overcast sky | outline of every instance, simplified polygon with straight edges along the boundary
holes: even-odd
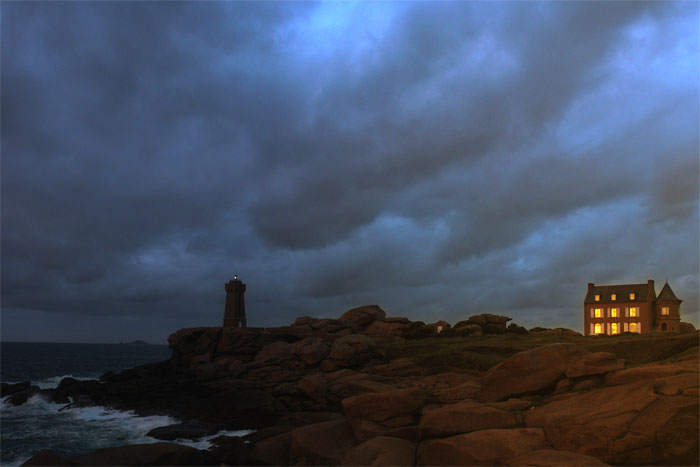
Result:
[[[658,294],[666,278],[682,302],[683,319],[698,325],[699,289],[699,2],[381,2],[377,3],[65,2],[1,3],[2,212],[2,339],[26,341],[113,342],[142,339],[163,344],[169,333],[183,327],[222,325],[226,283],[236,272],[247,285],[246,304],[249,326],[285,326],[299,316],[336,317],[349,308],[375,302],[391,315],[431,322],[443,319],[452,323],[483,312],[508,315],[521,325],[582,329],[586,284],[640,283],[654,278]]]

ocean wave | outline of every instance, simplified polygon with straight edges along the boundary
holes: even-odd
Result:
[[[53,449],[65,456],[77,455],[99,448],[132,444],[151,444],[161,441],[146,435],[151,429],[181,422],[171,416],[159,415],[141,417],[132,411],[124,411],[101,406],[81,407],[60,411],[65,405],[48,401],[38,394],[29,398],[25,404],[16,406],[7,403],[4,399],[0,401],[2,411],[3,435],[3,450],[6,446],[13,452],[5,452],[2,465],[20,465],[41,449]],[[244,436],[254,431],[248,430],[223,430],[197,440],[175,439],[175,443],[205,450],[214,446],[213,439],[219,436]]]
[[[48,401],[46,398],[39,394],[35,394],[27,399],[25,403],[21,405],[14,405],[7,402],[7,399],[12,396],[6,396],[0,400],[0,408],[3,412],[3,416],[7,414],[20,414],[46,413],[57,412],[62,407],[66,405]]]
[[[141,417],[132,411],[123,411],[100,406],[82,407],[60,411],[65,405],[49,402],[39,396],[33,396],[25,404],[18,406],[2,403],[2,432],[3,454],[2,465],[19,465],[42,449],[52,449],[65,456],[73,456],[101,448],[130,444],[150,444],[158,441],[146,435],[152,428],[178,423],[177,419],[167,416],[151,416]]]
[[[72,378],[80,381],[95,380],[99,379],[100,375],[82,376],[75,376],[71,374],[67,374],[65,375],[48,377],[34,381],[31,381],[32,385],[35,385],[42,389],[54,388],[57,387],[61,380],[65,378]],[[25,381],[3,381],[3,383],[12,384],[16,384]]]
[[[81,381],[91,380],[98,379],[100,375],[89,376],[89,377],[84,376],[80,377],[69,374],[68,375],[56,376],[37,381],[35,384],[42,389],[53,388],[57,387],[61,380],[65,378],[72,378]]]
[[[215,445],[212,441],[213,439],[223,435],[224,436],[240,437],[254,432],[256,430],[223,430],[213,434],[196,440],[183,439],[181,438],[174,440],[175,443],[192,447],[202,450],[208,449]]]

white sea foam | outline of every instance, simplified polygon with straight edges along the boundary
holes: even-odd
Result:
[[[99,378],[99,376],[91,377],[77,377],[70,374],[67,375],[57,376],[46,378],[32,383],[36,385],[42,389],[53,388],[57,387],[61,380],[65,378],[72,378],[77,380],[82,381],[90,380]]]
[[[132,411],[123,411],[97,406],[93,407],[85,407],[72,409],[65,411],[69,413],[75,418],[83,422],[117,430],[127,431],[135,435],[140,435],[144,436],[147,432],[156,427],[178,423],[178,420],[168,416],[151,416],[141,417]]]
[[[67,456],[104,447],[132,444],[150,444],[161,441],[146,435],[151,429],[181,422],[171,416],[151,416],[141,417],[132,411],[123,411],[99,406],[89,407],[81,407],[60,411],[66,405],[48,401],[38,394],[29,398],[25,404],[17,406],[7,403],[5,397],[1,401],[3,423],[14,423],[14,430],[3,434],[3,439],[10,443],[33,438],[33,443],[20,449],[28,454],[18,456],[6,462],[2,465],[19,465],[28,460],[28,456],[43,448],[53,448]],[[254,431],[248,430],[224,430],[197,440],[177,439],[172,442],[205,450],[213,446],[212,440],[220,435],[233,436],[244,436]]]
[[[71,374],[65,374],[67,375],[54,376],[34,381],[31,381],[31,384],[37,386],[41,389],[53,388],[57,387],[61,380],[65,378],[72,378],[79,381],[95,380],[99,379],[100,375],[96,375],[88,377],[84,376],[78,377]],[[3,381],[3,383],[12,384],[16,384],[25,381]]]
[[[161,426],[178,423],[178,420],[168,416],[154,416],[140,417],[131,411],[122,411],[98,406],[92,407],[83,407],[60,411],[65,405],[49,402],[37,395],[32,397],[24,404],[19,406],[3,403],[2,408],[3,423],[13,423],[16,429],[3,433],[3,440],[10,442],[17,440],[33,439],[35,444],[20,448],[29,455],[35,453],[43,448],[53,448],[67,455],[73,455],[104,447],[129,444],[152,443],[158,441],[145,435],[152,429]],[[10,462],[3,462],[3,465],[19,465],[29,458],[18,456]],[[69,445],[73,451],[67,451]]]
[[[178,444],[186,445],[197,449],[204,450],[208,449],[215,444],[211,441],[215,438],[222,435],[235,437],[236,436],[240,437],[254,432],[256,430],[223,430],[211,435],[207,436],[195,441],[196,440],[182,439],[176,439],[174,442]]]
[[[67,375],[54,376],[34,381],[31,381],[31,384],[37,386],[41,389],[56,388],[63,378],[72,378],[79,381],[95,380],[99,379],[99,375],[88,377],[83,376],[81,377],[77,377],[71,374],[65,374]],[[12,384],[16,384],[25,381],[3,381],[3,383]]]

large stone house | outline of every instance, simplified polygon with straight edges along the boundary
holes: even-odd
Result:
[[[674,332],[680,332],[680,305],[682,301],[677,298],[666,281],[658,296],[656,294],[653,280],[648,280],[647,283],[597,286],[593,283],[589,283],[584,302],[584,332],[586,336],[591,335],[605,334],[609,335],[630,332],[642,333],[656,330]]]

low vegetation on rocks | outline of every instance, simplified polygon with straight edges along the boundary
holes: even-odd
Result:
[[[172,358],[165,362],[142,366],[117,374],[106,374],[98,381],[63,380],[57,388],[42,390],[28,382],[0,387],[8,403],[21,404],[34,394],[65,404],[94,404],[176,417],[180,423],[152,430],[151,437],[172,442],[109,448],[66,459],[54,451],[38,452],[27,465],[181,465],[699,465],[698,332],[586,337],[567,329],[523,328],[504,316],[480,314],[456,324],[412,322],[405,318],[388,317],[380,307],[373,305],[351,309],[338,319],[298,318],[292,325],[278,328],[185,328],[169,336]],[[244,437],[217,436],[211,449],[201,450],[176,444],[182,440],[209,436],[221,429],[255,429]]]

